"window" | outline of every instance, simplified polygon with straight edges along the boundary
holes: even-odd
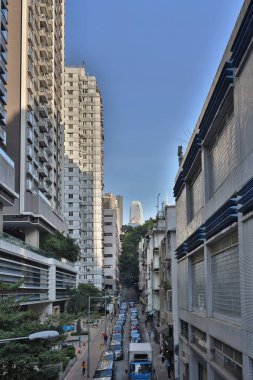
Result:
[[[188,267],[187,262],[188,261],[185,260],[178,262],[178,294],[179,308],[186,310],[188,310]]]
[[[202,254],[192,260],[191,272],[192,274],[192,307],[193,311],[202,313],[204,312],[206,307],[205,292],[205,274],[204,259],[203,254]]]
[[[69,216],[73,216],[73,212],[69,212]]]
[[[212,252],[211,261],[212,291],[212,299],[213,313],[214,317],[221,318],[224,316],[232,318],[239,318],[241,314],[240,291],[239,264],[238,239],[236,233],[220,240],[211,247]]]
[[[73,194],[69,194],[68,197],[69,198],[73,198]]]
[[[195,343],[202,351],[206,352],[207,350],[207,338],[206,333],[200,330],[195,327],[192,326],[192,337],[193,343]]]
[[[73,168],[68,168],[69,173],[70,172],[73,172]]]
[[[238,351],[232,347],[218,340],[213,338],[214,360],[214,361],[230,373],[234,375],[236,379],[243,379],[242,368],[242,353]]]
[[[111,243],[104,243],[104,247],[112,247],[114,245]]]
[[[68,205],[69,207],[73,207],[73,203],[71,202],[69,202]]]
[[[232,107],[227,113],[222,122],[219,131],[217,132],[209,150],[209,198],[211,198],[214,193],[221,185],[232,170],[236,165],[236,157],[235,134],[235,126],[233,110]]]
[[[188,341],[188,323],[183,320],[180,319],[180,331],[181,335],[183,335]]]
[[[203,206],[203,174],[202,169],[194,178],[190,184],[189,186],[190,194],[190,202],[189,206],[190,206],[189,220],[191,221],[197,213]]]

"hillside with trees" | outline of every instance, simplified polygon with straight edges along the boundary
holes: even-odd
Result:
[[[151,217],[147,222],[146,220],[142,226],[133,227],[126,225],[122,228],[123,233],[121,237],[122,239],[122,253],[120,257],[119,263],[120,275],[120,282],[122,286],[131,287],[138,283],[139,279],[138,254],[138,246],[140,241],[142,237],[145,237],[149,229],[153,226],[154,221]]]

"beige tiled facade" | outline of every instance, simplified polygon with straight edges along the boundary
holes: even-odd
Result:
[[[103,281],[103,250],[102,246],[103,230],[102,200],[103,180],[103,138],[102,99],[100,93],[97,87],[95,76],[87,76],[83,67],[65,67],[64,113],[65,131],[65,155],[64,178],[64,191],[65,195],[64,204],[64,214],[67,221],[70,235],[79,242],[81,249],[81,256],[80,261],[76,263],[79,273],[79,282],[86,283],[91,282],[101,289]]]

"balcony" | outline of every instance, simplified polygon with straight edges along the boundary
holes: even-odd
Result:
[[[48,171],[45,165],[41,164],[38,169],[39,176],[42,177],[47,177],[48,175]]]
[[[31,177],[33,174],[33,166],[31,162],[28,162],[27,165],[27,175],[28,173]]]
[[[0,58],[0,73],[2,74],[6,74],[6,67],[4,62],[1,56]]]
[[[53,167],[52,159],[48,158],[48,160],[45,165],[46,165],[46,166],[50,171]]]
[[[39,119],[38,123],[39,129],[41,133],[48,133],[48,127],[47,120],[45,119]]]
[[[48,21],[46,17],[44,17],[46,16],[42,14],[39,18],[40,22],[40,28],[45,30],[46,34],[47,33],[48,27]]]
[[[48,140],[45,135],[40,135],[38,138],[39,146],[42,147],[48,147]]]
[[[44,88],[40,88],[39,92],[38,93],[40,102],[43,103],[48,103],[48,94],[46,89]]]
[[[48,130],[48,132],[46,134],[48,141],[49,142],[51,142],[53,139],[53,130],[52,129]]]
[[[44,44],[48,44],[48,33],[43,29],[41,29],[39,33],[40,38],[41,42],[46,43]]]
[[[33,157],[33,150],[32,145],[27,145],[27,157],[30,159],[34,158]]]
[[[47,191],[47,185],[45,179],[41,179],[39,182],[39,190],[44,193],[45,192]]]
[[[52,172],[48,172],[48,174],[46,178],[46,181],[49,185],[52,184],[53,180],[53,177]]]
[[[33,172],[33,177],[34,179],[38,184],[39,180],[39,175],[38,171],[34,169]]]
[[[28,127],[27,130],[27,139],[31,144],[33,141],[33,130],[32,129]]]
[[[40,69],[42,73],[47,74],[47,61],[44,59],[42,57],[39,61],[39,63]]]
[[[44,150],[46,149],[40,149],[40,151],[38,155],[40,163],[41,162],[47,162],[48,160],[48,155],[46,151]]]
[[[2,125],[6,125],[6,112],[4,107],[0,101],[0,122]]]
[[[40,84],[40,88],[47,88],[48,84],[47,77],[45,74],[40,74],[39,77]]]
[[[47,113],[51,115],[53,112],[52,104],[50,103],[48,103],[47,107],[48,111],[49,112]]]
[[[27,112],[27,122],[29,126],[33,127],[34,125],[34,118],[32,114],[33,113]]]
[[[39,109],[39,115],[43,118],[48,118],[48,111],[46,106],[39,106],[38,111]]]
[[[0,82],[0,95],[6,98],[7,92],[4,84],[1,80]]]
[[[0,142],[3,142],[4,145],[6,145],[6,133],[5,128],[0,125]]]

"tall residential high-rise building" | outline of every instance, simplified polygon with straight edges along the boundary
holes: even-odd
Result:
[[[103,130],[103,113],[102,98],[94,76],[87,76],[84,67],[66,67],[65,70],[64,118],[65,124],[65,155],[64,178],[65,200],[64,214],[68,224],[69,234],[78,241],[81,249],[81,255],[80,260],[75,264],[79,271],[79,282],[86,283],[90,282],[99,288],[102,288],[103,280],[103,248],[102,244],[103,234],[102,196],[103,184],[103,143],[104,139]]]
[[[119,223],[121,223],[119,209],[123,204],[118,203],[118,199],[122,201],[122,196],[116,196],[110,193],[106,193],[104,197],[103,204],[104,228],[104,286],[107,291],[112,295],[116,295],[118,291],[119,285],[119,267],[118,262],[121,248],[120,244]]]
[[[143,223],[143,213],[142,206],[140,202],[141,201],[132,201],[132,203],[130,209],[130,220],[129,224],[132,226],[136,226],[144,224]]]
[[[9,5],[8,30],[9,31],[8,48],[7,117],[7,141],[6,150],[15,163],[15,189],[19,196],[14,207],[6,208],[4,219],[4,226],[6,230],[35,246],[39,246],[40,231],[66,230],[66,226],[61,216],[63,149],[64,128],[62,122],[62,114],[64,55],[64,16],[65,2],[61,0],[10,0]],[[2,5],[7,3],[3,0]]]
[[[6,91],[7,69],[6,67],[7,63],[7,37],[8,31],[7,33],[8,3],[6,0],[2,0],[0,3],[0,11],[1,33],[0,46],[1,50],[0,67],[0,146],[5,148],[6,142],[6,106],[7,98]]]
[[[8,36],[8,1],[4,0],[0,0],[0,17],[1,33],[0,46],[1,50],[0,63],[0,236],[3,229],[3,206],[13,206],[15,200],[18,196],[15,192],[15,168],[14,163],[6,153],[6,113],[7,93],[6,89],[7,79],[7,64],[8,56],[7,52]]]
[[[117,209],[118,215],[117,219],[118,225],[119,234],[121,234],[123,223],[123,196],[121,195],[116,195],[117,205]]]

